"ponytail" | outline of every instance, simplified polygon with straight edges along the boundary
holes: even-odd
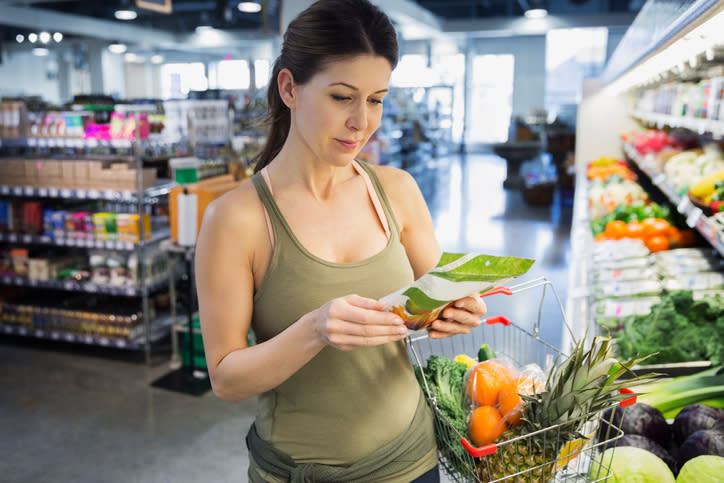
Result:
[[[291,122],[291,114],[289,109],[283,102],[279,93],[278,86],[278,76],[281,69],[281,55],[276,61],[273,68],[267,92],[267,96],[268,110],[263,122],[269,129],[267,140],[265,145],[261,152],[254,158],[255,165],[254,172],[258,172],[272,161],[279,153],[288,135]]]

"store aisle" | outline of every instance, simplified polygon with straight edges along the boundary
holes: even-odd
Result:
[[[243,438],[253,419],[254,400],[231,406],[216,399],[210,392],[198,398],[149,387],[149,383],[169,371],[165,358],[157,358],[152,368],[121,354],[115,358],[100,356],[100,352],[55,345],[42,345],[4,338],[0,340],[0,426],[4,435],[0,440],[0,474],[6,482],[197,482],[201,481],[230,482],[246,481],[247,456]],[[538,260],[525,279],[546,275],[557,287],[561,300],[565,302],[571,210],[556,203],[551,207],[529,207],[518,192],[506,192],[501,189],[505,173],[505,161],[493,155],[452,156],[417,164],[409,169],[419,183],[430,208],[443,249],[449,251],[475,251],[488,254],[530,257]],[[539,292],[488,298],[489,314],[503,314],[522,325],[532,325],[538,313]],[[547,295],[542,314],[542,338],[557,346],[561,334],[560,312]]]

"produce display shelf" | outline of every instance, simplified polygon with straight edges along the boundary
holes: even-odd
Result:
[[[0,324],[0,334],[12,335],[33,338],[98,346],[134,350],[142,350],[146,343],[142,325],[135,327],[130,337],[126,338],[101,337],[54,330],[50,330],[6,324]],[[151,323],[150,338],[151,343],[157,342],[168,334],[167,328],[172,324],[171,316],[165,316],[157,319]]]
[[[29,244],[59,246],[109,250],[114,251],[131,251],[141,246],[150,246],[158,244],[170,236],[170,229],[161,229],[153,232],[149,241],[140,243],[135,243],[127,241],[84,240],[67,238],[55,238],[45,235],[33,235],[9,233],[0,233],[0,242]]]
[[[87,282],[48,280],[36,280],[23,277],[5,275],[0,277],[0,285],[10,286],[40,288],[77,292],[92,293],[120,296],[135,297],[141,296],[146,292],[151,292],[165,285],[168,280],[164,280],[144,286],[119,286],[103,285]]]
[[[630,116],[650,125],[655,125],[658,129],[666,126],[674,128],[680,127],[689,129],[700,134],[711,133],[715,139],[721,138],[724,134],[724,121],[718,120],[696,118],[655,113],[639,111],[633,111]]]
[[[133,203],[137,202],[136,192],[129,190],[106,190],[75,188],[64,188],[21,186],[14,186],[0,185],[0,196],[43,198],[51,198],[85,200],[102,200]],[[160,183],[155,186],[144,191],[144,203],[151,204],[156,202],[156,198],[168,194],[177,183],[164,179]]]
[[[677,211],[685,217],[688,226],[697,230],[717,251],[720,255],[724,256],[724,230],[720,229],[714,218],[706,216],[701,209],[693,204],[688,197],[679,195],[673,187],[667,182],[664,174],[656,172],[646,158],[639,153],[631,145],[627,144],[623,147],[626,155],[652,182],[655,186],[661,190],[676,207]]]

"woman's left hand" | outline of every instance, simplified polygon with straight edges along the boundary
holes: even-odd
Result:
[[[486,312],[486,305],[479,297],[469,296],[455,301],[448,307],[443,310],[439,319],[435,320],[428,329],[429,337],[435,339],[444,338],[459,334],[465,334],[469,333],[471,329],[480,325],[481,318]]]

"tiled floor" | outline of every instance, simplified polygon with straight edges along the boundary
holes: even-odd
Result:
[[[243,438],[253,418],[254,399],[233,406],[217,400],[210,392],[199,397],[153,388],[150,383],[169,371],[168,354],[156,355],[151,366],[145,365],[140,357],[58,345],[43,344],[4,337],[0,339],[0,480],[8,482],[246,482],[247,456]],[[414,165],[409,169],[419,183],[431,210],[441,245],[446,251],[468,251],[533,258],[537,261],[525,279],[546,276],[553,282],[565,303],[571,209],[557,199],[552,207],[529,207],[518,192],[504,191],[505,163],[495,156],[473,155],[465,157],[453,156]],[[522,326],[532,326],[537,318],[540,291],[506,296],[488,298],[489,315],[504,314]],[[561,315],[557,305],[547,295],[541,318],[542,338],[556,346],[560,341]]]

